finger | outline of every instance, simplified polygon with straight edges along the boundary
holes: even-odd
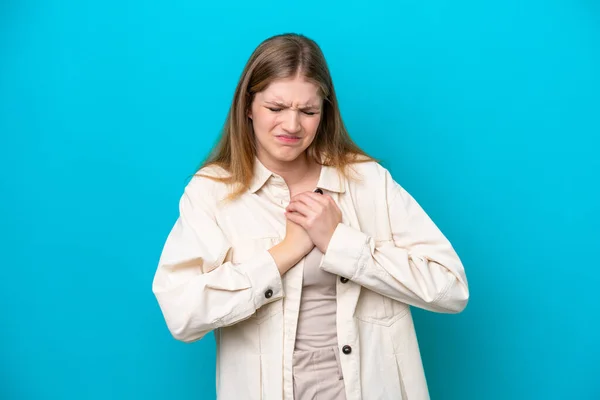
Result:
[[[298,213],[294,212],[286,212],[285,214],[286,218],[295,223],[303,227],[304,228],[306,224],[306,217],[305,217]]]
[[[337,211],[341,212],[341,211],[338,205],[335,201],[331,196],[326,196],[328,203],[330,203]]]
[[[318,193],[313,191],[314,192],[304,192],[304,194],[312,199],[321,203],[325,203],[325,201],[329,196],[322,193]]]
[[[289,212],[296,212],[301,214],[306,217],[312,216],[316,216],[316,211],[304,203],[300,201],[292,201],[288,206],[286,209]]]
[[[326,212],[326,210],[332,210],[337,213],[342,213],[339,207],[335,201],[331,196],[327,195],[319,195],[312,192],[309,197],[304,197],[304,199],[309,198],[314,201],[318,201],[321,206],[321,212]]]
[[[295,201],[300,201],[308,206],[313,209],[319,209],[320,207],[326,206],[328,202],[327,197],[329,196],[321,195],[316,193],[310,192],[304,192],[295,196],[292,200]]]
[[[331,196],[324,194],[319,194],[315,192],[307,192],[307,193],[310,197],[312,199],[319,202],[319,203],[323,205],[327,205],[328,204],[330,200],[332,200]]]

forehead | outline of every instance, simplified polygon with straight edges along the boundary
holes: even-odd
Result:
[[[319,88],[316,84],[301,77],[294,77],[296,78],[282,79],[275,80],[268,85],[263,92],[259,93],[261,99],[265,101],[277,101],[285,103],[302,104],[318,104],[322,99]]]

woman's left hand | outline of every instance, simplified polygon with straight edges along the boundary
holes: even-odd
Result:
[[[291,200],[286,210],[286,217],[304,228],[317,248],[325,254],[331,238],[337,226],[342,220],[342,215],[340,210],[335,202],[330,196],[311,192],[303,192],[291,198]]]

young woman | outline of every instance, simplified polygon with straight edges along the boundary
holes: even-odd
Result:
[[[378,164],[352,142],[342,122],[332,80],[323,54],[315,42],[301,35],[287,34],[266,39],[252,54],[241,76],[219,144],[186,187],[180,201],[180,215],[166,241],[153,282],[153,290],[172,336],[184,342],[197,341],[213,330],[217,347],[217,395],[224,400],[260,399],[393,400],[417,400],[429,398],[410,306],[442,313],[459,313],[467,304],[469,293],[463,265],[449,242],[415,200]]]

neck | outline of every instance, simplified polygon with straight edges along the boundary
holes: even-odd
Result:
[[[268,169],[274,173],[282,177],[285,181],[290,186],[302,181],[314,168],[315,164],[308,157],[305,151],[299,157],[292,161],[284,162],[273,160],[269,157],[258,157],[262,164]]]

